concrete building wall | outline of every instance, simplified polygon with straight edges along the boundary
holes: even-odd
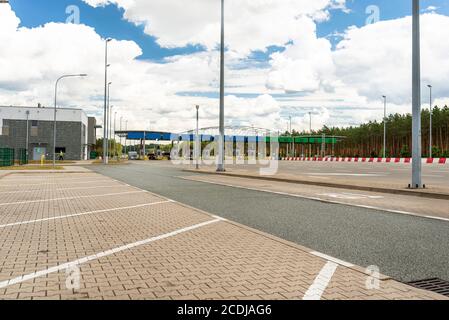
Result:
[[[46,159],[52,159],[54,147],[53,144],[53,124],[54,110],[50,108],[8,107],[0,107],[0,146],[12,148],[16,149],[21,148],[26,148],[27,130],[27,116],[28,118],[29,160],[39,159],[41,154],[45,154]],[[82,110],[74,109],[58,109],[57,118],[56,150],[65,149],[65,160],[79,160],[88,158],[88,118]]]

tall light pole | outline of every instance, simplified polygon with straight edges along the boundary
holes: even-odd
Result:
[[[115,112],[114,115],[114,126],[113,130],[114,132],[113,137],[114,135],[114,141],[116,141],[116,122],[117,112]]]
[[[308,112],[309,114],[309,120],[310,118],[309,126],[309,131],[311,136],[312,132],[312,112]],[[312,146],[310,142],[309,140],[309,157],[313,156],[311,155],[312,151]],[[310,141],[310,138],[309,139]]]
[[[221,0],[221,34],[220,57],[220,104],[219,127],[219,135],[220,135],[218,143],[218,159],[217,172],[225,172],[224,160],[225,156],[224,155],[224,142],[225,138],[224,117],[224,51],[225,47],[224,40],[225,42],[224,31],[224,0]]]
[[[27,162],[29,159],[28,160],[29,154],[29,118],[30,112],[28,109],[26,112],[26,131],[27,129],[26,138],[26,150]]]
[[[109,122],[108,127],[109,131],[108,140],[108,150],[110,154],[110,157],[113,158],[113,152],[112,131],[112,111],[114,107],[112,104],[109,108],[109,113],[108,111],[109,117]]]
[[[433,110],[432,105],[432,85],[428,85],[429,91],[430,89],[429,102],[429,113],[430,117],[429,130],[429,158],[432,158],[433,148],[432,143],[433,145],[432,136],[432,114]]]
[[[104,123],[103,145],[103,162],[104,164],[108,164],[108,155],[107,150],[108,146],[107,141],[107,111],[108,87],[108,67],[110,66],[108,63],[108,43],[113,39],[109,38],[105,40],[105,72],[104,93],[104,119],[103,123]]]
[[[126,133],[125,140],[125,150],[124,148],[125,152],[125,156],[127,153],[127,137],[128,135],[127,130],[128,120],[126,120],[125,123],[125,129]]]
[[[120,132],[122,132],[122,124],[123,116],[121,116],[120,119]],[[122,142],[122,135],[120,135],[120,145]]]
[[[384,129],[383,146],[383,158],[386,158],[386,130],[387,132],[386,125],[387,120],[386,111],[387,102],[387,98],[384,94],[384,96],[382,96],[384,101]]]
[[[421,126],[421,76],[420,41],[420,4],[419,0],[413,0],[413,36],[412,73],[412,110],[413,108],[412,117],[412,140],[413,148],[412,155],[413,153],[412,174],[412,183],[411,187],[417,189],[423,187],[422,180],[422,158],[421,145],[422,141]]]
[[[112,82],[109,82],[107,86],[107,99],[106,118],[106,138],[105,136],[106,142],[106,154],[108,159],[109,159],[109,142],[110,124],[110,87],[112,84]],[[108,164],[108,160],[107,159],[107,162]]]
[[[64,75],[58,78],[55,84],[55,88],[54,107],[54,114],[53,133],[53,165],[55,168],[56,164],[56,128],[57,108],[57,95],[58,85],[61,80],[65,78],[74,77],[85,77],[88,75],[86,74],[75,74],[73,75]]]
[[[200,149],[199,142],[200,144],[199,133],[199,105],[196,105],[196,130],[195,147],[195,151],[196,165],[196,169],[199,169],[199,161]]]
[[[295,156],[295,148],[293,132],[292,127],[292,118],[290,115],[289,118],[290,135],[292,139],[292,154],[294,158]]]

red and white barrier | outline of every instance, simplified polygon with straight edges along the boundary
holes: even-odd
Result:
[[[400,163],[411,164],[413,159],[409,158],[368,158],[362,157],[364,158],[342,157],[323,157],[325,158],[317,157],[286,157],[281,159],[284,161],[300,161],[323,162],[343,162],[366,163]],[[423,164],[449,164],[449,158],[424,158],[422,160]]]

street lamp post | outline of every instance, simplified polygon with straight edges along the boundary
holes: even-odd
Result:
[[[292,118],[293,117],[289,116],[290,133],[290,134],[292,138],[292,154],[294,158],[296,156],[296,152],[294,138],[292,127]]]
[[[111,158],[113,158],[113,151],[112,132],[112,111],[114,107],[112,104],[109,108],[108,117],[109,117],[108,122],[109,120],[108,127],[109,132],[108,135],[108,151],[109,153]]]
[[[61,80],[65,78],[74,77],[85,77],[88,75],[86,74],[76,74],[72,75],[64,75],[58,78],[55,84],[54,108],[54,115],[53,134],[53,167],[57,166],[56,165],[56,128],[57,108],[57,95],[58,85]]]
[[[116,122],[117,112],[114,113],[114,117],[113,132],[114,132],[113,135],[114,139],[113,139],[116,143]]]
[[[412,66],[412,109],[413,109],[412,116],[412,139],[413,149],[412,178],[412,183],[411,187],[418,189],[423,187],[422,180],[422,148],[421,143],[422,139],[421,128],[421,76],[420,41],[420,4],[419,0],[413,0],[413,43]]]
[[[311,136],[312,133],[312,112],[309,112],[309,118],[310,120],[309,125],[309,130]],[[312,157],[312,146],[309,140],[309,157]]]
[[[107,113],[108,109],[107,111],[108,104],[107,106],[108,92],[108,67],[110,66],[108,63],[108,43],[113,39],[109,38],[105,40],[105,72],[104,93],[104,119],[103,124],[104,122],[103,145],[103,162],[104,164],[108,164],[108,155],[107,151],[108,147],[107,138]]]
[[[123,116],[121,116],[120,119],[120,132],[122,132],[122,122]],[[120,136],[120,140],[119,142],[121,145],[122,141],[122,133]]]
[[[124,152],[125,150],[125,157],[127,153],[127,137],[128,135],[127,130],[128,120],[126,120],[125,123],[125,129],[126,133],[125,140],[125,147]]]
[[[109,82],[107,86],[107,98],[106,117],[106,134],[105,138],[106,142],[106,150],[107,162],[108,164],[109,154],[109,143],[110,123],[110,87],[112,84],[112,82]]]
[[[26,132],[27,130],[26,137],[26,152],[27,160],[30,160],[28,159],[29,155],[29,118],[30,112],[28,109],[26,112]]]
[[[224,0],[221,0],[221,33],[220,56],[220,104],[219,127],[219,136],[220,134],[218,145],[219,150],[218,153],[218,161],[217,172],[225,172],[224,159],[224,142],[225,138],[224,119],[224,51],[225,47],[224,40],[225,42],[224,31]]]
[[[432,114],[433,110],[432,105],[432,85],[428,85],[429,91],[430,89],[429,108],[430,121],[429,126],[429,158],[432,158],[433,154],[433,150],[432,131]]]
[[[196,105],[196,132],[195,145],[195,149],[196,167],[197,171],[199,168],[199,163],[200,149],[199,142],[200,144],[199,133],[199,105]]]
[[[384,129],[383,146],[383,158],[386,158],[386,130],[387,132],[386,125],[387,120],[386,111],[387,102],[387,98],[384,94],[384,96],[382,96],[384,101]]]

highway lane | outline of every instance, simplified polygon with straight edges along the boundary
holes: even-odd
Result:
[[[371,163],[337,162],[289,161],[278,161],[279,165],[277,175],[290,175],[295,178],[308,180],[313,179],[321,181],[336,183],[352,183],[350,182],[390,185],[397,185],[404,189],[411,181],[411,164],[397,163]],[[449,164],[424,164],[422,168],[423,182],[430,188],[435,187],[449,189]],[[240,170],[249,174],[258,174],[261,165],[247,165],[236,166],[231,165],[227,168]]]
[[[449,222],[439,221],[416,217],[405,216],[379,211],[343,205],[332,204],[280,195],[179,179],[177,177],[196,174],[182,172],[180,167],[175,167],[166,162],[151,162],[143,163],[137,162],[123,166],[89,166],[90,169],[137,187],[159,194],[192,206],[305,246],[361,266],[378,265],[382,273],[401,281],[419,280],[436,277],[449,280]]]

